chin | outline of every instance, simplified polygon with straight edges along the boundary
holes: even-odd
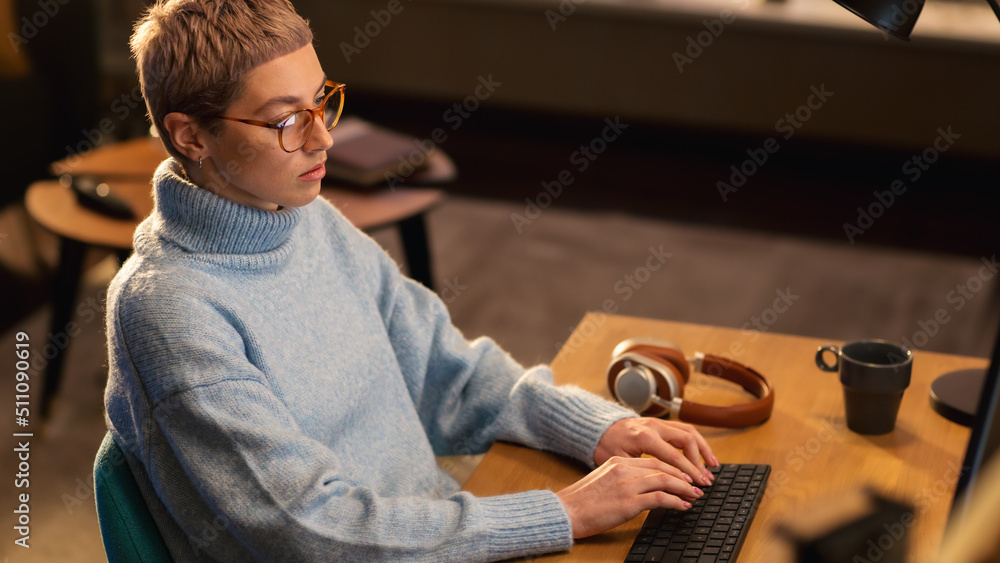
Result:
[[[301,207],[311,203],[320,195],[321,181],[314,181],[305,186],[298,186],[294,193],[294,197],[286,198],[288,199],[277,203],[283,207]]]

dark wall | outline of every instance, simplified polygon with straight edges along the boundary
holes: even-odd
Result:
[[[16,47],[28,57],[31,69],[27,76],[0,81],[0,106],[4,107],[4,136],[0,163],[9,176],[0,194],[0,205],[20,199],[30,182],[48,175],[47,167],[50,162],[66,156],[66,145],[74,146],[85,132],[95,128],[100,113],[97,20],[94,2],[90,0],[51,0],[45,3],[34,0],[16,0]]]

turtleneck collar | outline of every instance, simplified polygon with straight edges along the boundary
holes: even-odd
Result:
[[[302,214],[301,208],[286,208],[276,211],[267,211],[245,206],[223,198],[190,182],[183,174],[180,164],[171,157],[160,164],[153,179],[155,205],[152,225],[157,235],[179,246],[189,252],[211,254],[259,254],[275,250],[289,239]]]

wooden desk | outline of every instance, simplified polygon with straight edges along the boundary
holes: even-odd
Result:
[[[608,398],[604,373],[614,345],[627,337],[656,337],[677,344],[689,355],[699,351],[723,354],[754,367],[769,377],[775,386],[775,409],[769,422],[746,430],[701,429],[721,462],[769,463],[773,468],[767,490],[740,555],[740,563],[792,561],[787,544],[774,536],[776,526],[835,497],[871,486],[885,495],[914,505],[916,519],[909,540],[910,561],[927,561],[935,555],[941,539],[970,430],[940,417],[931,408],[928,397],[930,383],[939,374],[956,369],[985,368],[988,360],[916,351],[911,386],[906,390],[894,432],[880,436],[861,436],[846,429],[841,387],[835,374],[822,372],[814,366],[816,346],[832,341],[817,339],[591,313],[585,317],[552,363],[557,383],[571,383]],[[508,444],[495,444],[465,485],[466,490],[485,496],[543,488],[558,490],[581,478],[587,469],[565,458]],[[546,561],[622,561],[643,521],[645,514],[607,533],[580,541],[570,552],[539,558]],[[707,403],[728,401],[735,392],[723,386],[706,384],[707,376],[696,374],[685,395]]]

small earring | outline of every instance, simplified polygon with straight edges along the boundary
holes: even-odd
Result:
[[[199,169],[203,168],[202,167],[202,156],[199,156]]]

